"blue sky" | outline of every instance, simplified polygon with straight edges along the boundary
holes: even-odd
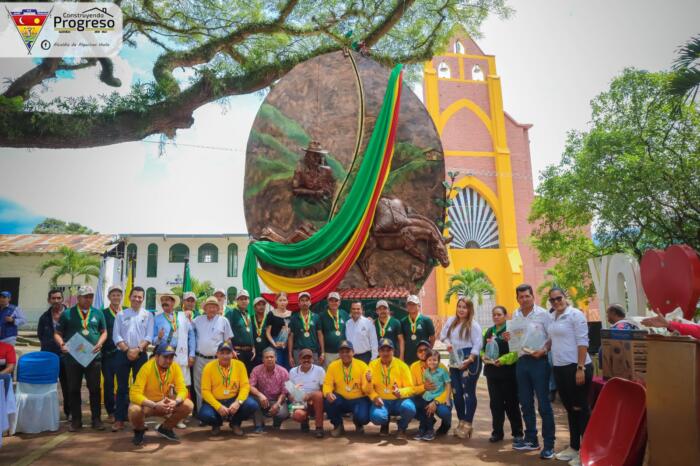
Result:
[[[245,231],[242,200],[245,149],[249,131],[262,98],[255,94],[206,105],[195,111],[195,123],[191,129],[178,131],[176,140],[167,145],[165,154],[159,156],[157,138],[90,149],[68,150],[34,150],[0,148],[0,163],[5,174],[0,192],[0,233],[27,232],[45,216],[78,222],[103,233],[232,233]],[[483,37],[476,39],[485,53],[496,55],[506,109],[518,122],[534,124],[530,132],[534,178],[546,166],[559,161],[568,129],[584,130],[590,118],[590,100],[608,87],[610,80],[628,66],[652,70],[668,69],[678,46],[699,32],[700,4],[697,0],[586,0],[510,0],[517,13],[509,20],[488,19],[483,28]],[[140,42],[138,48],[125,48],[115,62],[116,74],[125,83],[150,80],[154,46]],[[65,75],[43,94],[47,97],[107,93],[114,90],[96,81],[94,68]],[[19,76],[32,65],[27,59],[0,59],[1,76]]]

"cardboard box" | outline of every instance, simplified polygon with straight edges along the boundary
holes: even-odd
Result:
[[[646,378],[647,364],[647,354],[648,344],[645,338],[648,333],[642,330],[618,330],[602,329],[601,334],[602,364],[603,378],[608,379],[614,377],[620,377],[628,380],[644,382]]]

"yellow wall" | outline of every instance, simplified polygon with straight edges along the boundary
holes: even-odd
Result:
[[[496,73],[495,60],[493,56],[478,56],[488,61],[491,74],[486,77],[490,106],[488,114],[474,102],[464,97],[447,105],[444,111],[440,112],[438,81],[473,82],[464,79],[462,59],[475,56],[448,53],[443,55],[459,58],[460,77],[447,79],[437,78],[437,72],[430,61],[424,65],[425,104],[441,135],[443,130],[450,119],[458,110],[466,109],[474,113],[484,124],[491,135],[494,151],[490,152],[451,151],[447,155],[451,157],[487,156],[494,157],[497,175],[497,192],[495,193],[475,176],[465,176],[457,180],[452,198],[463,188],[470,187],[479,193],[491,206],[498,220],[499,232],[499,249],[450,249],[450,267],[436,267],[436,288],[438,299],[438,316],[450,316],[455,307],[455,298],[449,304],[440,299],[447,292],[449,277],[464,268],[472,268],[484,271],[496,289],[496,301],[505,306],[511,311],[517,307],[514,288],[523,282],[523,271],[521,255],[518,247],[511,163],[507,141],[500,80]]]

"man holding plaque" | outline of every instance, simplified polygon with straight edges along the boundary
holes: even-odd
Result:
[[[314,358],[314,363],[323,363],[322,354],[319,358],[320,347],[319,342],[318,331],[320,328],[318,315],[311,312],[310,308],[311,304],[311,295],[307,292],[302,292],[298,295],[300,311],[291,317],[290,328],[290,332],[288,342],[288,351],[289,363],[291,367],[297,365],[299,361],[299,352],[303,349],[308,348],[313,352]]]
[[[432,349],[435,339],[435,329],[432,320],[420,312],[420,298],[414,294],[407,297],[407,315],[402,321],[402,331],[405,343],[405,353],[402,358],[409,366],[418,360],[417,353],[418,343],[423,340],[428,341]]]
[[[258,297],[254,299],[252,322],[254,330],[254,341],[255,355],[253,361],[253,368],[258,365],[262,364],[262,354],[264,349],[271,345],[267,338],[266,331],[268,316],[267,307],[267,303],[264,298]]]
[[[254,342],[254,332],[248,308],[249,302],[249,294],[246,290],[242,289],[237,294],[235,307],[226,309],[225,316],[228,320],[233,333],[232,342],[233,348],[238,356],[238,360],[244,363],[247,372],[249,375],[254,366],[255,349]]]
[[[386,338],[379,341],[379,358],[371,362],[366,377],[371,386],[370,397],[373,403],[370,409],[370,420],[373,424],[381,426],[380,436],[387,436],[389,432],[389,420],[391,415],[400,416],[396,438],[400,440],[406,440],[406,430],[410,421],[416,416],[416,407],[411,398],[414,393],[414,383],[409,367],[402,361],[393,355],[394,349],[393,342]]]
[[[250,390],[250,386],[245,366],[241,361],[233,359],[233,348],[227,340],[219,345],[217,352],[217,359],[208,363],[202,371],[202,391],[203,403],[198,413],[199,419],[206,424],[212,425],[212,435],[218,435],[223,421],[227,421],[235,436],[242,436],[241,422],[254,414],[257,408],[257,404],[253,399],[248,397]]]
[[[331,292],[328,296],[328,309],[320,315],[320,327],[318,331],[318,337],[320,345],[321,357],[323,360],[323,366],[327,369],[328,365],[339,357],[339,343],[345,339],[345,326],[350,316],[343,310],[339,309],[340,303],[340,295],[336,292]]]
[[[84,376],[89,394],[91,412],[92,428],[99,430],[105,430],[100,418],[101,408],[101,386],[100,382],[101,370],[101,362],[100,353],[107,336],[106,323],[102,312],[92,307],[94,296],[94,290],[89,286],[81,286],[78,291],[77,305],[63,312],[60,317],[57,325],[54,338],[63,353],[67,353],[66,362],[66,370],[71,411],[71,423],[68,430],[73,432],[82,428],[81,397],[82,380]],[[76,358],[76,354],[69,352],[66,342],[74,338],[85,340],[79,343],[93,345],[92,351],[93,359],[86,365],[81,364]]]
[[[344,433],[344,429],[342,416],[347,413],[352,413],[356,432],[360,433],[364,432],[364,426],[369,423],[370,400],[367,395],[372,391],[366,376],[369,367],[362,361],[354,358],[354,350],[351,342],[344,340],[339,344],[339,359],[329,364],[323,384],[324,406],[328,417],[333,426],[331,436],[338,437]]]
[[[188,393],[180,366],[174,362],[176,351],[174,347],[166,343],[162,343],[155,349],[155,356],[142,366],[130,388],[129,395],[131,403],[128,409],[128,418],[134,429],[133,445],[139,446],[143,444],[145,431],[145,419],[152,416],[163,417],[164,421],[155,429],[159,435],[171,441],[180,441],[172,429],[192,412],[193,404],[187,397]]]

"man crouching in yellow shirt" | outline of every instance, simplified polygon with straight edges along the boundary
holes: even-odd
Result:
[[[233,349],[229,341],[224,341],[218,347],[216,355],[218,359],[208,363],[203,369],[201,379],[201,392],[203,400],[202,406],[198,412],[199,419],[206,424],[212,425],[212,435],[218,435],[224,420],[228,420],[234,435],[242,436],[241,422],[251,417],[258,407],[255,401],[249,398],[250,386],[245,365],[241,361],[233,359]]]
[[[128,410],[129,421],[134,429],[133,445],[139,446],[143,444],[145,431],[145,417],[155,416],[164,417],[164,422],[157,428],[157,432],[164,438],[174,441],[179,441],[172,428],[192,412],[193,406],[192,402],[186,398],[188,393],[179,364],[173,364],[175,348],[167,343],[163,343],[157,347],[155,352],[156,356],[144,364],[139,371],[129,391],[129,396],[131,403]]]
[[[338,437],[343,434],[344,430],[342,415],[346,413],[352,413],[356,431],[362,434],[365,425],[369,423],[370,400],[367,396],[371,391],[370,385],[365,376],[369,368],[363,361],[354,358],[354,350],[351,342],[344,340],[339,344],[339,358],[329,364],[323,386],[324,408],[333,426],[331,436]]]
[[[371,362],[366,376],[371,385],[370,397],[373,402],[370,411],[370,420],[373,424],[381,426],[380,436],[388,436],[389,428],[389,416],[394,415],[400,415],[396,439],[406,440],[406,430],[410,421],[416,416],[416,407],[411,398],[414,392],[414,385],[412,376],[408,366],[402,361],[394,357],[394,345],[390,339],[385,338],[379,341],[379,358]]]

